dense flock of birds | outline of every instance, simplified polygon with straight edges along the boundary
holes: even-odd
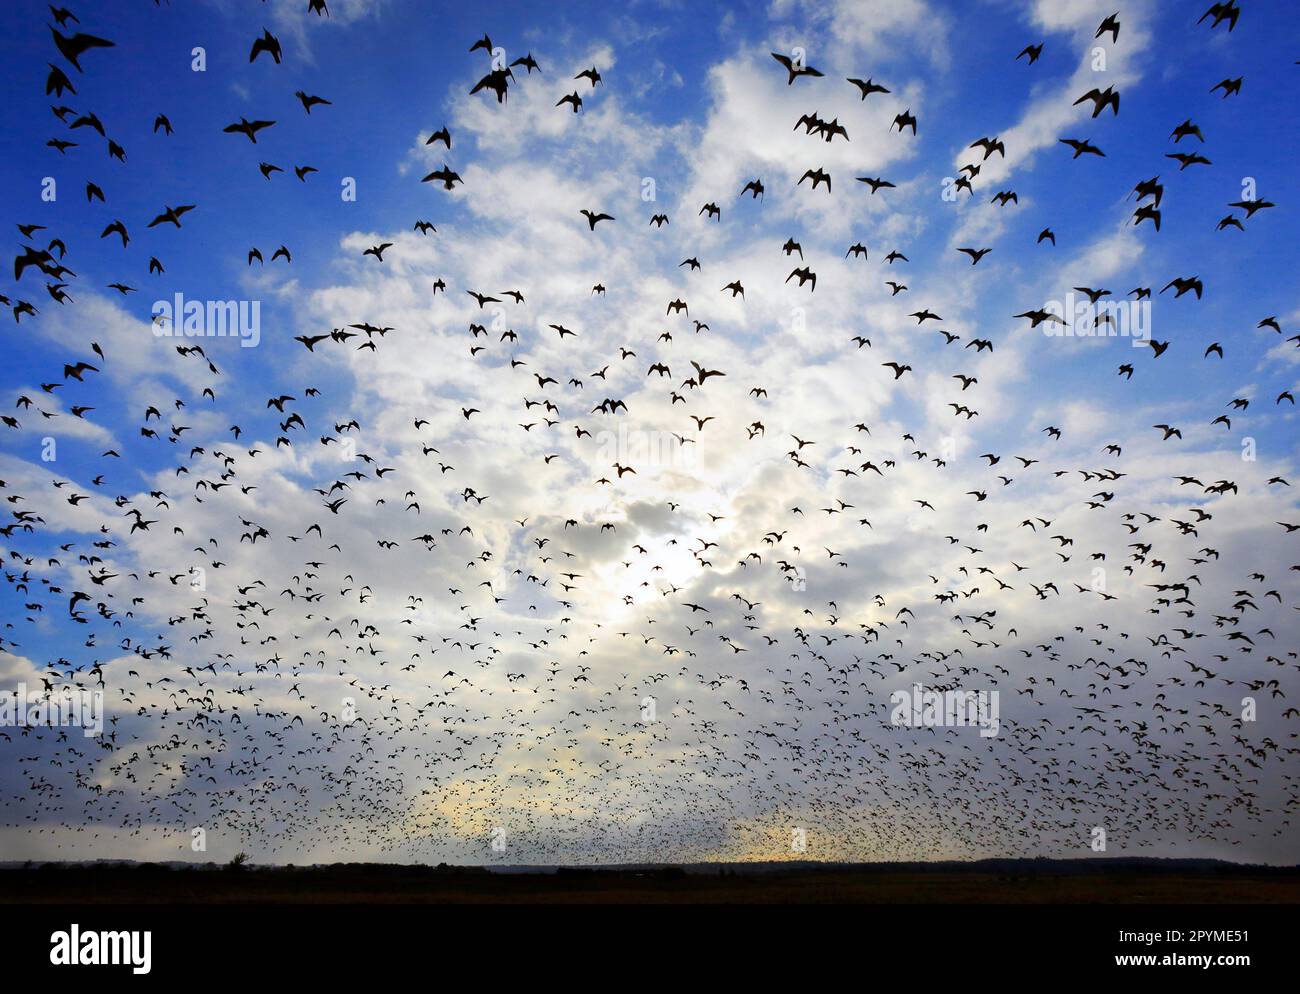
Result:
[[[493,416],[468,404],[415,419],[404,435],[360,452],[361,419],[323,416],[324,390],[284,368],[263,412],[222,415],[224,435],[188,426],[222,409],[221,342],[152,338],[138,348],[175,351],[203,383],[175,397],[137,397],[138,433],[102,454],[92,479],[54,478],[23,494],[1,482],[7,604],[0,659],[23,657],[28,639],[61,631],[61,655],[32,664],[46,688],[104,689],[109,723],[98,740],[64,729],[0,728],[0,754],[18,786],[0,804],[8,835],[51,836],[66,855],[189,853],[193,828],[210,832],[209,855],[246,848],[265,858],[432,858],[449,853],[487,862],[788,857],[835,859],[1087,852],[1096,825],[1127,852],[1178,853],[1177,844],[1229,846],[1289,832],[1297,803],[1297,653],[1273,629],[1293,631],[1300,571],[1270,576],[1216,547],[1216,526],[1233,517],[1244,486],[1234,479],[1180,477],[1181,508],[1127,487],[1123,447],[1111,443],[1086,467],[1054,464],[1060,424],[1033,425],[1019,450],[983,453],[985,484],[954,493],[939,440],[847,418],[839,437],[802,437],[798,410],[775,408],[744,370],[701,363],[689,344],[712,334],[710,301],[681,293],[655,319],[672,325],[655,340],[632,340],[588,369],[581,329],[537,315],[538,336],[556,336],[544,365],[528,334],[470,323],[469,354],[517,348],[492,374],[519,411],[499,432],[549,440],[538,466],[469,453],[438,434],[449,413],[466,433]],[[660,502],[619,502],[618,491],[648,469],[625,457],[601,464],[601,433],[637,425],[630,385],[650,383],[681,421],[671,443],[683,451],[723,432],[736,448],[777,442],[780,479],[799,481],[807,497],[767,518],[664,486]],[[115,42],[84,30],[76,12],[52,6],[47,96],[58,132],[46,142],[56,160],[128,174],[134,156],[110,137],[114,116],[155,110],[96,107],[95,73],[111,71]],[[83,347],[2,415],[7,449],[28,459],[52,418],[94,419],[119,358],[86,327]],[[121,240],[123,264],[109,288],[126,302],[166,276],[168,256],[204,250],[185,243],[186,222],[209,207],[176,201],[141,219],[115,216],[111,183],[86,179],[84,210],[104,213],[103,240]],[[6,306],[15,318],[7,349],[50,308],[77,307],[76,250],[53,225],[23,222]],[[979,416],[978,360],[1001,346],[992,333],[962,341],[926,303],[902,246],[882,256],[888,288],[922,335],[942,336],[932,360],[951,380],[953,416],[966,424]],[[929,482],[903,495],[920,524],[909,539],[933,557],[927,575],[903,577],[823,543],[823,520],[842,521],[846,546],[868,540],[882,492],[916,486],[909,464]],[[1001,734],[895,726],[888,694],[917,685],[1001,693]],[[638,238],[690,238],[690,226],[732,224],[730,203],[761,211],[766,189],[758,176],[680,220],[652,204],[639,220],[586,205],[572,219],[587,238],[639,225]],[[308,149],[273,154],[277,114],[230,122],[211,154],[276,182],[313,182]],[[565,465],[576,487],[610,494],[606,516],[548,505],[510,520],[494,509],[494,489]],[[304,447],[356,448],[349,472],[317,460],[289,518],[260,504],[257,462]],[[889,197],[894,180],[831,175],[815,163],[822,144],[862,140],[814,111],[790,123],[808,142],[800,195]],[[505,64],[486,35],[467,52],[486,71],[467,97],[502,113],[515,89],[555,78],[531,53]],[[296,336],[311,364],[345,350],[413,349],[398,327],[361,314],[339,327]],[[1187,94],[1188,117],[1169,137],[1178,170],[1213,168],[1195,113],[1202,100],[1246,99],[1238,77]],[[1051,473],[1074,497],[1006,527],[980,519],[1009,487]],[[867,102],[892,92],[874,78],[831,79],[802,58],[774,52],[772,70],[814,102],[829,87],[852,87]],[[1226,433],[1237,413],[1281,419],[1296,402],[1277,370],[1269,396],[1200,398]],[[981,166],[1008,146],[996,135],[976,137],[956,189],[1004,210],[1017,192],[979,190]],[[862,334],[841,347],[863,365],[863,389],[917,372]],[[523,308],[530,289],[460,286],[437,280],[428,306],[466,293],[482,308]],[[448,161],[422,177],[433,203],[466,182],[452,165],[455,136],[444,126],[426,139]],[[818,293],[819,270],[794,233],[781,247],[791,296]],[[606,84],[597,65],[570,73],[554,112],[580,114]],[[1168,178],[1138,181],[1132,223],[1157,238]],[[1260,351],[1300,338],[1277,317],[1258,313],[1235,347]],[[1117,370],[1127,380],[1160,377],[1170,342],[1153,338]],[[1198,300],[1209,291],[1199,274],[1179,274],[1127,297]],[[1239,200],[1218,225],[1245,231],[1279,208],[1266,200]],[[1121,112],[1121,93],[1100,86],[1078,96],[1100,126]],[[281,63],[294,54],[267,30],[252,30],[249,63]],[[147,490],[132,488],[135,449],[172,463]],[[1061,169],[1106,152],[1088,136],[1062,135]],[[337,98],[297,91],[285,111],[327,118]],[[1232,33],[1242,10],[1231,0],[1206,10],[1202,29]],[[1114,544],[1075,544],[1083,514],[1106,518]],[[1300,558],[1300,516],[1271,525],[1288,558]],[[248,266],[292,265],[291,232],[272,253],[248,249]],[[925,531],[925,517],[955,507],[966,527],[942,537]],[[595,271],[581,303],[599,323],[607,276]],[[1034,73],[1042,43],[1007,52],[1007,69]],[[1035,328],[1060,320],[1034,301],[1007,313]],[[670,280],[710,273],[707,252],[690,251]],[[460,577],[443,590],[420,583],[423,560]],[[744,274],[724,273],[711,292],[744,301]],[[1097,45],[1115,43],[1126,26],[1119,12],[1097,26]],[[401,245],[379,240],[361,261],[389,267]],[[412,464],[437,465],[438,489],[413,483]],[[153,141],[172,137],[174,114],[155,113]],[[892,123],[905,136],[926,126],[907,108]],[[969,245],[957,264],[976,266],[996,247]],[[1182,442],[1180,425],[1154,425],[1170,449]],[[1261,722],[1243,721],[1242,698],[1255,697]],[[309,0],[304,18],[329,17],[325,0]],[[1103,302],[1113,291],[1081,284],[1076,292]],[[869,248],[857,241],[844,258],[865,263]],[[808,850],[791,849],[792,828],[805,829]],[[434,239],[437,221],[418,218],[414,230]],[[1282,495],[1291,484],[1278,474],[1263,489]],[[54,506],[78,527],[50,527]],[[1036,239],[1044,252],[1057,238],[1048,224]],[[597,577],[610,604],[586,596]]]

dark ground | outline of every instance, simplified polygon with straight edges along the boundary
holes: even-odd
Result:
[[[404,903],[717,904],[863,903],[918,904],[1300,904],[1300,869],[1168,860],[1040,861],[934,864],[810,865],[782,868],[770,864],[652,868],[568,869],[501,873],[477,868],[344,864],[308,868],[252,867],[237,869],[150,864],[44,864],[0,869],[0,904],[281,903],[313,904]]]

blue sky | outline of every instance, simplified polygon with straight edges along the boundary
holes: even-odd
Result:
[[[129,253],[93,240],[108,221],[152,213],[168,198],[202,205],[186,224],[220,255],[169,253],[166,283],[197,298],[224,297],[244,276],[244,247],[285,241],[278,233],[290,227],[296,279],[310,287],[326,281],[341,229],[398,230],[414,215],[440,222],[460,219],[457,205],[396,173],[393,162],[409,152],[413,135],[442,126],[471,73],[465,42],[489,28],[510,56],[548,48],[563,52],[606,41],[618,45],[618,64],[603,73],[628,112],[661,128],[701,122],[710,109],[709,71],[718,54],[775,47],[787,38],[816,52],[830,33],[793,7],[721,7],[688,12],[670,5],[569,5],[561,12],[514,4],[495,27],[460,11],[439,12],[438,26],[408,32],[419,6],[387,2],[357,6],[360,31],[334,17],[301,24],[294,7],[287,65],[247,64],[243,39],[251,19],[275,23],[274,11],[223,2],[154,10],[148,5],[111,5],[95,13],[104,35],[118,39],[113,74],[92,75],[96,106],[130,155],[129,165],[97,160],[97,152],[62,158],[32,137],[57,133],[49,102],[25,98],[45,75],[47,35],[36,3],[4,41],[10,72],[5,79],[5,149],[0,176],[14,196],[15,221],[46,223],[54,213],[81,245],[87,277],[117,278],[167,247],[167,232],[136,232]],[[1296,239],[1285,213],[1269,218],[1268,238],[1236,238],[1213,227],[1248,175],[1265,195],[1283,186],[1297,150],[1295,129],[1284,126],[1293,93],[1286,85],[1253,86],[1248,64],[1283,65],[1293,44],[1283,5],[1257,2],[1235,32],[1211,31],[1161,4],[1144,13],[1143,28],[1158,39],[1139,87],[1125,94],[1123,115],[1086,123],[1078,131],[1104,141],[1107,159],[1063,169],[1061,147],[1017,176],[1017,192],[1052,204],[1049,220],[1064,246],[1084,244],[1123,211],[1119,195],[1131,180],[1161,174],[1170,190],[1163,222],[1170,237],[1145,241],[1145,257],[1154,273],[1196,271],[1213,258],[1218,284],[1201,309],[1177,319],[1180,333],[1209,341],[1233,329],[1238,300],[1259,301],[1267,314],[1288,310],[1287,261],[1270,249]],[[915,184],[914,204],[928,203],[961,146],[946,122],[980,122],[973,131],[993,132],[1075,68],[1078,51],[1039,28],[1015,4],[972,4],[945,11],[937,39],[880,46],[860,72],[878,77],[925,75],[927,114],[902,176]],[[1246,72],[1250,101],[1201,96],[1194,118],[1216,137],[1213,170],[1161,162],[1170,129],[1189,115],[1188,89]],[[278,119],[272,137],[262,139],[270,162],[311,140],[303,159],[326,169],[304,185],[250,171],[240,137],[214,144],[211,133],[238,117],[256,114]],[[998,261],[1029,272],[1040,259],[1031,242],[1044,216],[1023,211],[1008,230],[1018,244],[998,247]],[[676,149],[629,164],[676,192],[687,150]],[[939,215],[910,244],[921,258],[941,247],[952,230]],[[1046,40],[1046,53],[1034,68],[997,57],[1034,39]],[[112,206],[85,210],[82,186],[89,177],[112,192]],[[290,95],[298,88],[336,99],[307,117]],[[154,113],[169,113],[179,129],[165,144],[150,134]],[[16,383],[52,355],[25,349],[18,356]],[[40,183],[54,175],[68,209],[39,201]],[[355,176],[361,195],[354,205],[336,196],[339,176]],[[1191,363],[1185,374],[1200,388],[1225,370]],[[193,44],[208,51],[208,72],[189,72]],[[128,302],[147,315],[153,283],[137,278],[143,292]],[[474,159],[474,137],[464,137],[448,160]],[[1237,353],[1222,365],[1248,373],[1249,356]],[[256,385],[260,356],[239,384]],[[150,39],[171,37],[169,51]]]
[[[122,739],[163,743],[167,700],[122,674],[231,661],[214,685],[232,701],[248,686],[275,715],[332,715],[358,685],[392,700],[405,725],[368,716],[394,746],[401,815],[381,829],[326,812],[329,790],[314,790],[294,843],[276,842],[254,818],[226,818],[239,789],[259,780],[245,728],[228,727],[215,756],[239,771],[207,784],[193,767],[168,773],[204,796],[215,840],[259,857],[483,859],[486,830],[504,823],[524,838],[509,861],[612,858],[603,819],[639,840],[618,851],[644,858],[780,858],[789,826],[820,817],[818,859],[1076,853],[1092,821],[1065,828],[1058,794],[1031,795],[1032,841],[1015,833],[1014,787],[986,783],[988,835],[974,839],[962,811],[934,816],[912,791],[918,761],[872,722],[888,691],[968,652],[978,681],[1008,666],[1019,691],[1065,664],[1101,654],[1079,631],[1102,622],[1119,660],[1154,638],[1151,683],[1138,685],[1125,713],[1150,722],[1155,694],[1190,694],[1157,646],[1183,623],[1204,631],[1196,661],[1225,650],[1222,618],[1253,571],[1274,643],[1240,665],[1296,689],[1295,662],[1258,664],[1297,646],[1297,545],[1275,522],[1300,520],[1290,489],[1268,480],[1296,477],[1296,409],[1274,398],[1300,385],[1300,305],[1295,292],[1296,19],[1286,4],[1249,0],[1234,31],[1197,23],[1199,4],[1125,4],[1118,41],[1092,37],[1111,7],[1088,0],[749,4],[515,4],[435,13],[419,2],[336,2],[322,19],[297,2],[74,6],[82,30],[115,41],[71,69],[51,44],[46,4],[13,4],[3,38],[0,174],[11,224],[44,224],[31,243],[66,242],[71,303],[56,303],[35,268],[0,291],[40,311],[8,327],[0,404],[22,427],[0,429],[0,478],[47,522],[9,540],[11,582],[0,586],[10,685],[61,659],[80,673],[102,662],[118,702]],[[816,780],[753,744],[783,720],[781,667],[807,668],[770,644],[743,658],[700,631],[679,600],[707,603],[729,641],[826,633],[837,664],[851,660],[849,624],[908,665],[851,691],[883,779],[837,780],[856,747],[837,739]],[[173,790],[127,780],[110,760],[77,758],[121,798],[107,813],[66,783],[41,821],[85,818],[102,832],[100,847],[0,818],[6,843],[22,853],[188,858],[187,822]],[[1234,814],[1214,833],[1192,818],[1173,827],[1146,810],[1114,826],[1128,853],[1281,859],[1280,824],[1297,799],[1294,759],[1273,753],[1262,786],[1270,814]],[[1152,288],[1151,336],[1171,347],[1159,360],[1124,338],[1055,339],[1011,316],[1062,299],[1073,287]],[[173,296],[260,302],[260,344],[198,338],[218,374],[149,333],[151,304]],[[429,770],[420,710],[452,654],[474,673],[473,747],[499,753],[486,781],[443,753]],[[61,591],[86,587],[85,553],[105,525],[116,606],[143,597],[121,626],[70,623]],[[1215,516],[1199,537],[1161,531],[1153,543],[1167,570],[1122,569],[1133,550],[1120,513],[1184,520],[1191,501]],[[627,398],[638,472],[624,481],[575,426],[598,432],[617,423],[587,412],[603,397]],[[510,61],[530,51],[542,73],[517,73],[506,104],[469,91],[489,60],[469,47],[486,32]],[[334,453],[350,439],[395,475],[357,484],[337,518],[313,491],[343,477]],[[394,328],[371,354],[328,341],[309,354],[294,338],[365,321]],[[762,791],[712,784],[709,748],[737,764],[748,749],[772,775]],[[1205,590],[1191,622],[1152,602],[1150,587],[1194,570]],[[998,615],[997,646],[982,645],[933,593],[950,589]],[[526,686],[533,748],[572,736],[571,751],[539,770],[509,737]],[[1133,226],[1134,184],[1160,176],[1162,227]],[[69,129],[50,108],[95,112],[128,157],[116,163],[91,128]],[[165,579],[217,558],[204,611]],[[1072,596],[1042,607],[1010,564],[1025,561]],[[658,680],[662,655],[643,638],[655,628],[699,665]],[[827,143],[789,127],[808,111],[845,123],[850,140]],[[789,282],[784,240],[795,237],[820,282],[812,294]],[[798,48],[825,76],[789,85],[770,53]],[[1093,118],[1071,102],[1091,86],[1121,91],[1121,112]],[[146,406],[189,428],[180,443],[139,437]],[[1225,231],[1215,228],[1247,188],[1276,205]],[[626,727],[653,691],[669,726],[659,738]],[[1044,536],[1019,524],[1038,516],[1075,538],[1069,563]],[[255,638],[239,589],[259,577],[269,586]],[[1238,494],[1213,496],[1178,486],[1175,475],[1238,482]],[[692,361],[727,374],[674,403]],[[527,302],[478,308],[466,293],[518,287]],[[84,383],[41,390],[77,359],[102,367]],[[806,591],[768,561],[733,567],[755,550],[797,562]],[[256,145],[221,128],[241,118],[275,120]],[[159,530],[122,536],[123,506],[148,510]],[[247,53],[264,28],[283,43],[283,65]],[[78,93],[44,97],[49,63],[63,65]],[[838,498],[872,521],[871,529],[812,510]],[[980,774],[1034,760],[989,744]],[[972,194],[942,195],[965,162],[980,165]],[[449,193],[419,178],[446,162],[465,182]],[[1158,292],[1174,277],[1201,277],[1203,299]],[[123,639],[174,646],[171,660],[136,658]],[[1277,705],[1257,734],[1278,742],[1294,732]],[[1078,600],[1101,568],[1119,601]],[[197,204],[180,229],[147,221],[176,204]],[[1019,589],[969,592],[980,565]],[[231,488],[203,495],[193,484],[237,465]],[[788,436],[816,440],[806,467],[791,467]],[[1098,754],[1077,723],[1074,761],[1094,770]],[[734,717],[767,680],[772,712]],[[871,77],[892,90],[861,102],[848,76]],[[124,811],[149,812],[144,840],[123,836]],[[887,476],[843,474],[864,459],[895,462]],[[1016,713],[1005,694],[1013,730],[1069,711]],[[833,676],[811,689],[825,708],[844,698]],[[800,553],[763,545],[764,534],[789,528]],[[1091,140],[1106,154],[1072,159],[1065,137]],[[887,825],[921,817],[919,839],[902,843]],[[700,535],[719,544],[716,563],[685,551]],[[820,166],[834,176],[831,194],[798,180]],[[572,552],[570,592],[546,546]],[[980,136],[1001,136],[1006,157],[969,148]],[[51,476],[94,499],[70,509]],[[247,520],[268,526],[266,544],[240,542]],[[334,643],[322,615],[359,621]],[[1111,797],[1085,813],[1112,822],[1123,805]],[[907,108],[919,119],[916,137],[889,126]],[[447,527],[435,554],[410,536]],[[3,774],[13,792],[32,784],[29,767]],[[1069,668],[1054,677],[1086,696],[1087,680]],[[1224,99],[1210,87],[1240,75],[1242,93]],[[557,402],[553,427],[523,400]],[[654,360],[672,365],[671,383],[644,376]],[[553,104],[570,91],[583,95],[583,114]],[[306,115],[295,90],[331,100]],[[738,194],[756,176],[767,188],[762,202]],[[1114,507],[1087,509],[1097,491],[1118,493]],[[580,207],[615,216],[589,231]],[[1196,807],[1175,789],[1151,804]],[[1034,66],[1015,54],[1037,41],[1045,48]],[[1175,150],[1211,159],[1179,171]],[[1206,137],[1170,140],[1185,119]],[[86,181],[102,186],[108,202],[87,204]],[[131,244],[99,233],[120,218]],[[44,143],[54,136],[79,142],[62,156]],[[732,593],[767,605],[749,619]],[[1183,438],[1163,443],[1156,423],[1179,426]],[[913,367],[900,381],[880,367],[889,360]],[[957,247],[993,249],[973,267]],[[895,182],[874,196],[855,176]],[[1079,644],[1037,652],[1064,631]],[[444,124],[453,147],[424,144]],[[1216,724],[1204,748],[1234,741]],[[571,78],[596,64],[602,85]],[[299,603],[316,580],[329,597]],[[393,241],[381,263],[362,250]],[[682,297],[691,320],[663,307]],[[161,112],[176,134],[152,133]],[[294,395],[282,415],[266,399]]]

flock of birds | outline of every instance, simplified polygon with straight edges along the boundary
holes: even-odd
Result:
[[[984,452],[983,484],[954,493],[939,440],[847,418],[840,437],[804,438],[798,411],[773,407],[764,386],[676,352],[673,338],[715,335],[708,301],[674,296],[658,320],[677,322],[654,341],[631,341],[588,370],[580,330],[539,317],[539,332],[573,357],[567,366],[543,365],[522,334],[472,321],[466,335],[473,359],[501,343],[523,350],[492,371],[521,413],[499,429],[548,442],[538,466],[501,467],[440,432],[448,411],[432,412],[371,452],[357,450],[364,423],[326,415],[326,392],[285,363],[263,412],[224,415],[224,435],[188,425],[223,409],[222,356],[213,341],[158,338],[138,347],[174,351],[203,382],[179,397],[138,397],[136,435],[103,452],[90,479],[54,478],[22,494],[0,481],[7,604],[0,660],[22,657],[29,641],[61,632],[61,654],[37,664],[43,688],[104,689],[109,722],[98,740],[67,729],[0,728],[0,754],[19,785],[0,801],[0,827],[50,839],[64,854],[188,852],[194,827],[265,858],[429,858],[456,850],[485,862],[791,857],[791,828],[806,829],[810,859],[1085,853],[1097,825],[1128,852],[1286,836],[1299,801],[1295,652],[1273,630],[1293,631],[1300,569],[1300,517],[1275,525],[1293,572],[1268,576],[1215,545],[1246,483],[1181,476],[1184,509],[1126,487],[1122,446],[1108,444],[1091,467],[1053,464],[1061,426],[1033,426],[1019,451]],[[680,450],[727,432],[735,448],[778,442],[780,479],[799,483],[807,497],[769,517],[665,488],[662,502],[620,502],[618,491],[648,471],[629,458],[598,465],[601,434],[635,422],[632,388],[658,390],[681,419]],[[59,132],[49,154],[98,171],[97,143],[121,171],[132,162],[95,109],[94,72],[110,69],[115,42],[84,31],[75,12],[53,6],[47,95]],[[109,403],[114,355],[87,326],[83,347],[2,415],[7,449],[25,452],[56,418],[90,419]],[[10,349],[46,309],[77,306],[76,251],[54,226],[23,221],[14,264]],[[954,418],[967,425],[980,415],[976,361],[1001,343],[946,331],[897,248],[883,257],[892,299],[905,294],[917,334],[943,336],[935,358],[952,380]],[[881,492],[914,486],[919,471],[928,483],[904,495],[921,526],[906,540],[932,558],[925,575],[902,577],[822,541],[824,520],[844,521],[845,547],[869,541]],[[891,722],[890,692],[916,685],[1001,692],[1001,734],[986,740],[959,728],[902,728]],[[606,515],[543,506],[518,519],[498,513],[495,488],[564,466],[577,488],[611,494]],[[179,253],[195,204],[174,203],[141,223],[163,231],[106,286],[128,302]],[[353,449],[350,471],[316,460],[291,513],[260,503],[258,465],[306,447]],[[341,328],[297,335],[294,356],[315,364],[346,350],[412,349],[401,328],[362,316]],[[212,137],[222,161],[309,183],[316,166],[262,160],[277,120],[238,118]],[[1008,527],[981,520],[986,505],[1033,477],[1050,477],[1074,496]],[[467,96],[504,110],[512,90],[553,72],[530,54],[490,67]],[[865,102],[892,91],[870,77],[836,82],[802,59],[771,53],[791,88],[854,87]],[[643,237],[667,238],[683,226],[666,212],[634,220],[588,205],[573,217],[588,238],[648,221]],[[1283,383],[1265,399],[1205,397],[1226,432],[1238,411],[1283,418],[1296,398]],[[841,347],[890,385],[916,371],[861,334]],[[114,216],[109,184],[87,180],[85,210],[107,211],[102,237],[135,247],[137,223]],[[478,308],[524,308],[529,290],[454,286],[439,278],[428,300],[468,293]],[[762,210],[766,186],[759,177],[702,205],[694,224],[728,224],[727,197]],[[817,294],[819,274],[794,235],[782,247],[790,294]],[[1210,167],[1201,130],[1189,118],[1170,137],[1180,169]],[[956,186],[973,198],[984,161],[1009,151],[998,135],[976,138]],[[1158,176],[1137,183],[1133,224],[1159,231],[1165,186]],[[845,125],[810,112],[794,123],[809,149],[851,140]],[[578,71],[555,107],[578,115],[605,82],[597,66]],[[1158,376],[1171,342],[1152,338],[1117,374]],[[1129,298],[1203,296],[1201,277],[1175,273],[1164,287],[1135,287]],[[1277,317],[1259,314],[1245,348],[1300,341]],[[812,197],[848,197],[842,179],[812,165],[797,183]],[[248,62],[281,64],[291,53],[268,30],[253,34]],[[1109,86],[1079,95],[1094,117],[1119,115],[1121,94]],[[1105,516],[1114,545],[1075,544],[1083,515]],[[170,467],[139,491],[130,472],[137,447],[141,466],[162,452]],[[1245,199],[1218,226],[1243,229],[1273,203]],[[1230,0],[1199,19],[1208,30],[1234,30],[1241,10]],[[470,404],[449,409],[460,432],[476,432],[493,415]],[[956,508],[964,527],[941,537],[924,530],[925,516]],[[410,581],[412,561],[457,577],[443,590]],[[248,266],[293,263],[287,244],[247,252]],[[302,114],[324,118],[337,99],[296,91]],[[421,181],[450,192],[466,181],[445,162]],[[366,265],[388,266],[401,248],[383,240],[364,250]],[[597,323],[607,277],[596,271],[584,301]],[[846,185],[886,197],[896,182],[862,175]],[[1060,319],[1034,303],[1013,316],[1035,328]],[[1098,44],[1117,42],[1125,23],[1118,13],[1098,25]],[[1065,135],[1073,159],[1106,154],[1089,139]],[[744,280],[727,273],[715,291],[743,302]],[[454,137],[444,126],[425,142],[451,159]],[[708,270],[707,253],[693,252],[677,269],[686,276]],[[907,108],[892,123],[905,136],[925,127]],[[1034,66],[1044,45],[1031,43],[1008,63]],[[157,113],[153,140],[168,141],[173,119]],[[1168,446],[1181,444],[1180,425],[1155,424]],[[1245,696],[1257,699],[1262,725],[1242,719]],[[958,249],[973,268],[996,247]],[[1240,98],[1241,78],[1217,84],[1222,99]],[[305,16],[329,17],[325,0],[309,0]],[[496,60],[487,35],[468,54]],[[1278,474],[1263,489],[1281,495],[1291,484]],[[79,524],[52,528],[53,506]],[[1019,204],[1015,190],[1000,190],[993,204]],[[1077,286],[1094,303],[1113,291]],[[844,257],[869,257],[860,241]]]

